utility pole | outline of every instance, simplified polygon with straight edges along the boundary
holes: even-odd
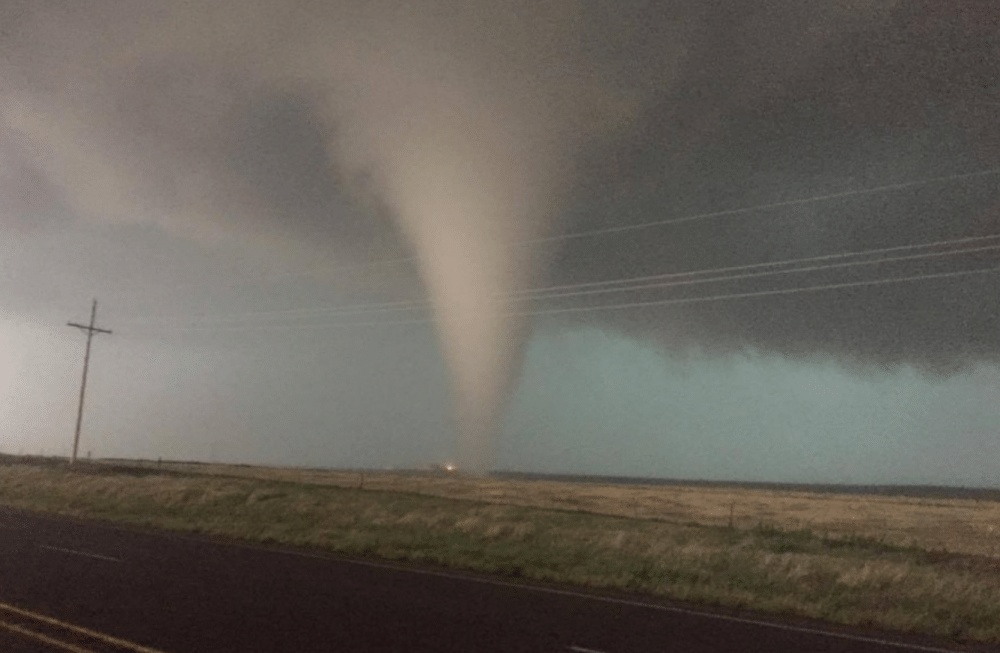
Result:
[[[112,334],[111,330],[102,329],[95,327],[97,304],[97,300],[93,299],[92,311],[89,325],[83,325],[71,322],[66,325],[78,328],[87,332],[87,338],[82,378],[77,419],[71,459],[71,465],[75,465],[77,458],[77,454],[82,422],[84,402],[92,339],[95,333]]]

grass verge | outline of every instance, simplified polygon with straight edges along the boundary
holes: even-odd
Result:
[[[348,487],[414,493],[506,505],[515,505],[572,510],[624,517],[750,529],[763,522],[791,532],[807,528],[835,539],[868,537],[899,545],[914,545],[924,549],[1000,558],[1000,501],[984,499],[820,493],[800,490],[753,489],[736,485],[655,485],[529,480],[492,477],[480,478],[372,470],[329,470],[209,463],[134,461],[105,461],[101,464],[139,466],[154,470]]]
[[[1000,644],[1000,569],[995,559],[896,545],[873,537],[827,538],[807,529],[787,530],[766,524],[742,530],[513,505],[499,505],[416,494],[283,482],[82,466],[73,471],[61,466],[0,465],[0,505],[71,516],[102,519],[146,527],[313,548],[350,555],[415,562],[535,580],[630,591],[707,604],[746,608],[972,641]]]

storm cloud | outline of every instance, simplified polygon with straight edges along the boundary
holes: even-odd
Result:
[[[15,235],[84,221],[110,229],[159,230],[211,252],[231,247],[233,238],[276,267],[353,269],[328,278],[361,302],[430,300],[453,381],[462,464],[481,471],[492,465],[491,433],[517,376],[533,313],[564,326],[594,325],[652,341],[665,350],[759,351],[793,357],[830,357],[851,366],[908,364],[945,373],[1000,353],[997,274],[946,275],[995,267],[997,249],[944,255],[953,244],[906,252],[933,256],[788,274],[628,289],[630,279],[989,236],[1000,232],[1000,191],[992,169],[1000,166],[998,10],[992,3],[915,1],[626,2],[220,2],[203,6],[158,2],[94,2],[6,2],[0,12],[0,201],[4,232]],[[390,274],[367,275],[367,263],[416,258]],[[620,281],[618,292],[580,293],[606,281]]]
[[[555,268],[556,285],[664,275],[663,286],[695,278],[671,274],[885,249],[890,253],[814,261],[803,274],[761,275],[782,266],[749,270],[760,277],[586,297],[589,307],[635,302],[637,309],[597,311],[587,318],[677,348],[688,346],[720,352],[748,349],[794,357],[831,357],[850,365],[888,367],[911,364],[929,371],[952,372],[976,360],[996,360],[998,348],[997,274],[975,274],[998,266],[995,235],[1000,233],[1000,112],[998,8],[994,3],[904,3],[862,29],[830,40],[780,75],[764,66],[744,70],[732,61],[745,52],[747,16],[723,29],[714,23],[700,66],[692,63],[666,100],[648,112],[641,137],[620,148],[614,167],[629,170],[614,184],[600,185],[595,195],[603,211],[579,213],[578,231],[595,237],[567,240]],[[735,296],[732,300],[686,303],[686,299]],[[797,292],[824,286],[843,286],[825,291]],[[885,281],[922,276],[904,284]],[[774,32],[794,40],[795,31]]]

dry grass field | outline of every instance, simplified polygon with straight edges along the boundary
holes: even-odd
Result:
[[[72,469],[57,461],[37,464],[0,459],[0,504],[24,509],[223,537],[498,574],[506,577],[627,591],[700,603],[752,609],[938,636],[952,641],[1000,644],[1000,559],[991,555],[989,536],[962,537],[946,531],[971,532],[997,522],[998,503],[846,497],[709,488],[612,486],[365,473],[346,473],[202,465],[143,468],[118,464],[82,464]],[[730,506],[734,512],[734,528],[728,528]]]
[[[747,529],[762,524],[784,530],[809,529],[817,534],[837,538],[861,537],[878,539],[889,544],[1000,558],[1000,502],[957,499],[926,499],[901,497],[824,494],[807,492],[784,492],[733,487],[612,485],[545,481],[530,481],[404,473],[364,472],[363,486],[367,489],[415,493],[498,504],[581,511],[634,518],[718,526],[729,525],[731,513],[734,527]],[[356,488],[362,481],[360,472],[212,464],[162,463],[162,468],[177,471]]]

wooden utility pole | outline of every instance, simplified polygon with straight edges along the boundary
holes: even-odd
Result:
[[[83,325],[71,322],[66,325],[78,328],[87,332],[87,338],[83,371],[80,393],[78,412],[71,459],[71,465],[76,464],[78,447],[81,430],[88,370],[92,339],[95,333],[112,334],[111,330],[102,329],[95,327],[97,304],[97,300],[93,299],[92,311],[89,325]]]

